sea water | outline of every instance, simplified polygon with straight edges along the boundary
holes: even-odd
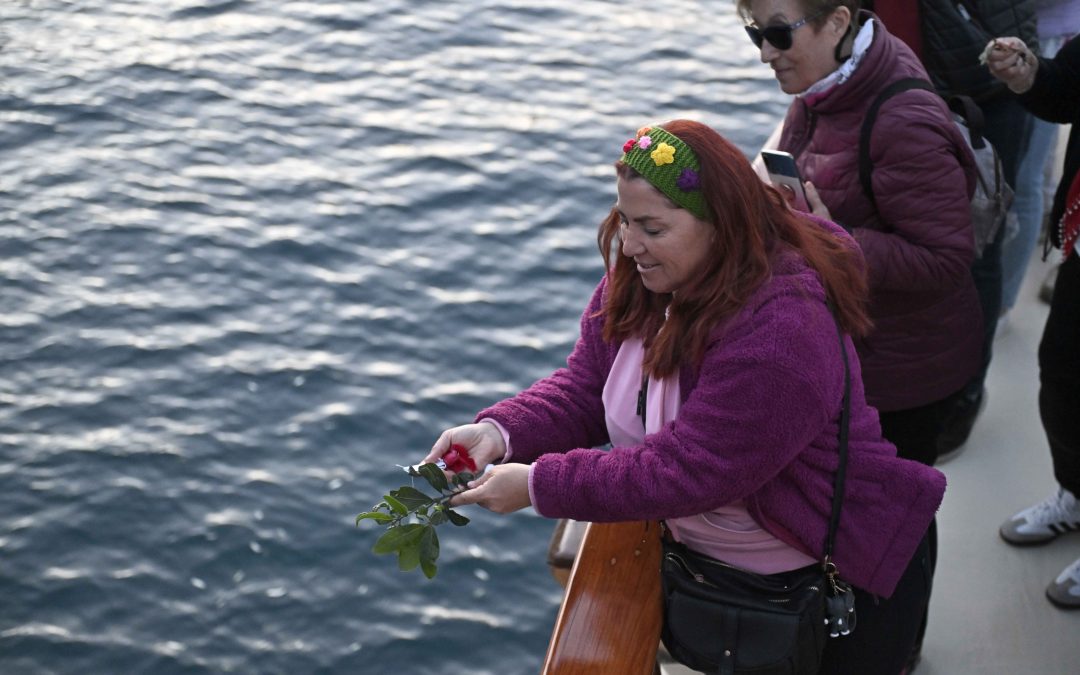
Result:
[[[508,675],[538,673],[562,594],[544,563],[552,523],[529,511],[501,517],[470,507],[467,528],[441,527],[442,551],[435,580],[397,570],[395,559],[370,552],[380,529],[353,520],[406,478],[395,465],[418,462],[441,432],[559,367],[574,343],[581,311],[603,270],[594,232],[614,200],[613,164],[625,139],[643,124],[684,116],[712,124],[752,156],[787,105],[728,2],[334,0],[282,1],[3,0],[0,4],[0,569],[0,673],[318,673]]]

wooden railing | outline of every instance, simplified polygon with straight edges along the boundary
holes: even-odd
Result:
[[[570,573],[563,602],[558,614],[541,675],[654,675],[662,612],[659,576],[660,558],[659,525],[655,522],[626,522],[622,523],[591,523],[587,525],[580,548]]]

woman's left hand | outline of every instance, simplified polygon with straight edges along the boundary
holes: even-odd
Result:
[[[468,483],[470,489],[454,497],[450,503],[451,508],[469,504],[477,504],[494,512],[504,514],[525,508],[531,505],[528,483],[530,467],[524,464],[510,463],[492,467],[480,477]]]
[[[826,220],[832,220],[830,212],[821,199],[819,194],[811,181],[804,181],[804,188],[807,202],[810,207],[812,213],[817,216]]]

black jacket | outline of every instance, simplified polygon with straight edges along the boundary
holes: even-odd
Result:
[[[945,97],[961,94],[982,102],[1008,96],[1008,91],[1004,84],[992,77],[985,66],[979,63],[979,56],[992,38],[1011,36],[1022,38],[1032,51],[1038,54],[1037,22],[1033,3],[1029,0],[919,0],[923,44],[922,53],[923,61],[937,90]]]
[[[1040,59],[1034,84],[1029,91],[1019,97],[1020,103],[1037,117],[1052,122],[1073,125],[1067,144],[1062,178],[1055,195],[1050,217],[1052,244],[1060,247],[1058,224],[1065,207],[1065,200],[1070,186],[1080,168],[1080,39],[1074,39],[1067,42],[1053,60]]]

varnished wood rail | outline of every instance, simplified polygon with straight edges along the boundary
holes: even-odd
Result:
[[[545,659],[542,675],[654,675],[661,623],[660,558],[659,524],[655,522],[638,521],[619,523],[590,523],[585,532],[580,551],[573,566]]]

